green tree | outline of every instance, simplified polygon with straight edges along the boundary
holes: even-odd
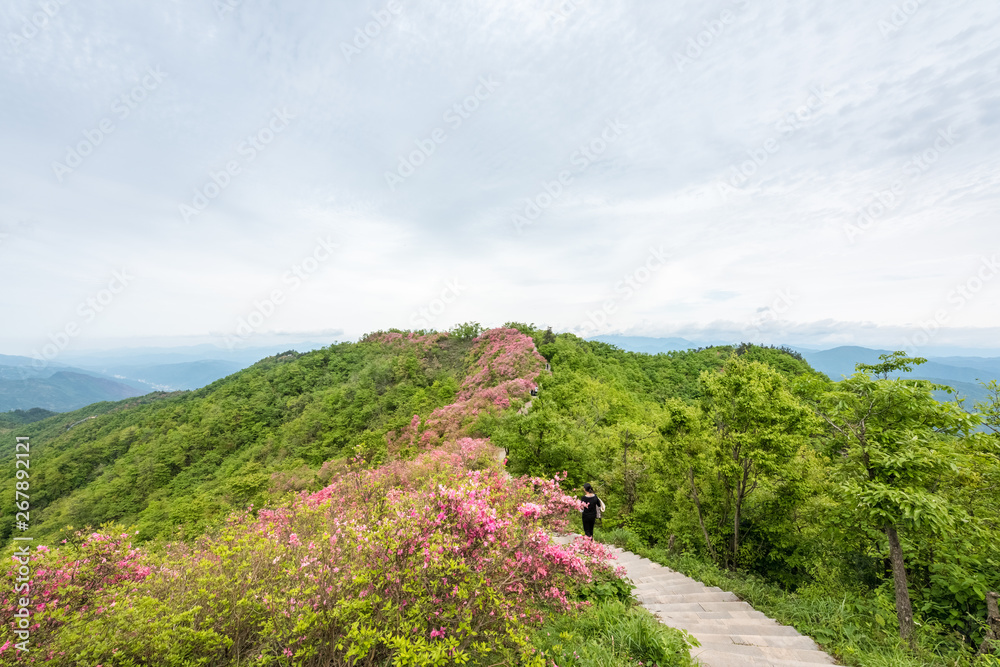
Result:
[[[987,393],[987,400],[976,404],[976,408],[982,416],[984,424],[995,435],[1000,436],[1000,383],[994,379],[987,383],[982,383]]]
[[[482,326],[477,322],[468,322],[456,325],[449,330],[450,335],[461,340],[471,340],[479,336],[484,330]]]
[[[957,403],[939,403],[932,395],[933,390],[943,388],[927,381],[889,377],[909,370],[927,360],[907,357],[903,351],[880,356],[878,364],[857,364],[855,374],[839,383],[822,401],[821,414],[837,435],[835,442],[839,455],[840,492],[845,503],[853,504],[863,522],[879,528],[887,537],[900,637],[914,646],[914,623],[904,554],[899,535],[900,530],[943,532],[954,521],[948,505],[935,487],[943,472],[956,470],[957,451],[950,436],[966,433],[976,418],[963,412]]]
[[[746,501],[764,479],[780,477],[804,441],[811,420],[809,410],[788,389],[785,379],[773,368],[763,363],[734,356],[727,361],[720,372],[703,372],[702,379],[705,389],[705,410],[715,426],[714,450],[717,471],[726,495],[727,513],[731,512],[733,532],[730,545],[729,566],[736,569],[741,543],[741,527]]]

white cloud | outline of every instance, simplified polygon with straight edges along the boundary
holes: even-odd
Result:
[[[1000,8],[984,0],[951,6],[928,3],[887,31],[893,7],[855,1],[827,6],[733,0],[665,6],[633,1],[406,2],[358,54],[346,59],[343,49],[385,9],[387,2],[307,3],[293,9],[258,0],[245,0],[221,17],[210,4],[188,0],[161,6],[66,0],[30,38],[21,32],[41,5],[34,0],[16,0],[0,10],[0,164],[0,253],[5,279],[0,306],[17,326],[4,330],[0,344],[9,353],[27,353],[73,316],[77,304],[123,265],[136,271],[136,283],[80,336],[79,343],[225,332],[323,234],[334,234],[343,249],[267,323],[273,332],[344,330],[349,337],[386,326],[406,327],[444,282],[459,275],[469,287],[439,318],[443,326],[470,318],[494,325],[513,318],[573,328],[640,262],[650,246],[667,246],[671,261],[617,310],[608,326],[617,330],[670,332],[678,321],[695,330],[729,322],[739,331],[789,287],[796,295],[773,334],[888,345],[894,335],[932,316],[998,247],[1000,133],[994,72],[1000,63]],[[999,280],[987,282],[947,319],[964,344],[991,344],[1000,298]],[[116,126],[61,184],[51,167],[106,117]],[[242,171],[187,224],[177,210],[234,158]],[[519,235],[510,219],[565,170],[573,182]],[[394,192],[384,176],[439,128],[445,137]],[[247,137],[260,135],[275,107],[295,114],[287,129],[249,160],[239,147]],[[111,106],[136,87],[151,66],[167,75],[124,119]],[[616,118],[627,129],[584,161],[580,154]],[[739,169],[752,173],[732,190],[722,188]],[[482,77],[499,83],[489,94],[476,96]],[[956,139],[944,149],[937,138],[950,127]],[[869,212],[860,235],[847,230]]]

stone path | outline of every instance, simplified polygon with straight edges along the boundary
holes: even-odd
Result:
[[[738,598],[735,594],[705,585],[659,564],[615,547],[610,547],[617,555],[617,564],[624,566],[635,587],[634,593],[639,602],[653,613],[666,625],[687,631],[699,641],[702,646],[692,648],[691,653],[701,664],[710,667],[736,667],[741,666],[812,667],[837,664],[829,655],[821,651],[812,639],[797,632],[794,628],[777,623]],[[569,535],[556,540],[568,541]]]

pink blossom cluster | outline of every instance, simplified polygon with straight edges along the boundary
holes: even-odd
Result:
[[[405,445],[417,448],[430,448],[465,434],[481,413],[501,411],[522,404],[527,401],[546,362],[536,350],[532,338],[514,329],[492,329],[475,338],[467,360],[467,374],[461,386],[458,401],[434,410],[424,421],[416,414],[408,426],[388,436],[390,452],[398,452]]]
[[[574,583],[590,582],[596,572],[609,572],[609,552],[597,544],[559,546],[551,542],[547,531],[566,530],[568,513],[581,509],[580,501],[561,492],[559,479],[509,478],[495,466],[469,471],[464,463],[491,448],[488,441],[467,438],[418,455],[413,461],[399,461],[371,470],[356,470],[315,494],[304,494],[288,508],[261,512],[255,529],[288,551],[279,560],[315,579],[319,592],[300,601],[314,609],[327,608],[338,600],[377,600],[379,605],[420,624],[417,630],[431,639],[447,635],[466,647],[479,634],[503,636],[513,628],[539,620],[545,608],[571,609],[579,606],[567,596]],[[419,608],[419,619],[406,615]],[[476,627],[474,634],[467,629],[469,622]]]
[[[426,334],[419,334],[415,332],[383,332],[382,331],[369,334],[361,340],[362,342],[369,343],[380,343],[385,345],[414,346],[424,350],[428,349],[440,341],[449,337],[449,334],[445,332],[434,332]]]
[[[54,550],[40,545],[30,558],[31,582],[29,590],[14,592],[14,584],[5,585],[0,610],[5,619],[14,619],[19,597],[30,597],[32,621],[29,628],[32,646],[45,646],[47,638],[68,620],[90,613],[101,614],[114,609],[131,584],[145,580],[152,571],[145,552],[132,546],[129,533],[116,534],[76,531],[71,538]],[[21,654],[21,662],[28,664],[43,664],[47,660],[41,653],[31,654]],[[9,640],[0,647],[0,655],[13,650],[13,644]],[[14,581],[15,571],[7,571],[8,580]],[[14,629],[10,623],[4,623],[4,629]],[[14,557],[15,568],[21,563]]]
[[[537,352],[532,338],[514,328],[488,330],[474,340],[470,357],[473,361],[461,388],[459,395],[460,400],[469,399],[481,390],[497,386],[508,380],[519,380],[533,382],[544,368],[546,363],[544,358]]]

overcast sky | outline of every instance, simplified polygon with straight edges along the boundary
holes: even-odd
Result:
[[[513,319],[583,334],[675,335],[811,345],[1000,347],[1000,6],[993,0],[945,3],[911,0],[656,2],[649,0],[488,0],[343,2],[8,0],[0,10],[0,255],[3,273],[1,353],[26,355],[109,346],[192,342],[247,346],[283,335],[312,340],[351,339],[382,328],[444,328],[470,319],[494,326]]]

